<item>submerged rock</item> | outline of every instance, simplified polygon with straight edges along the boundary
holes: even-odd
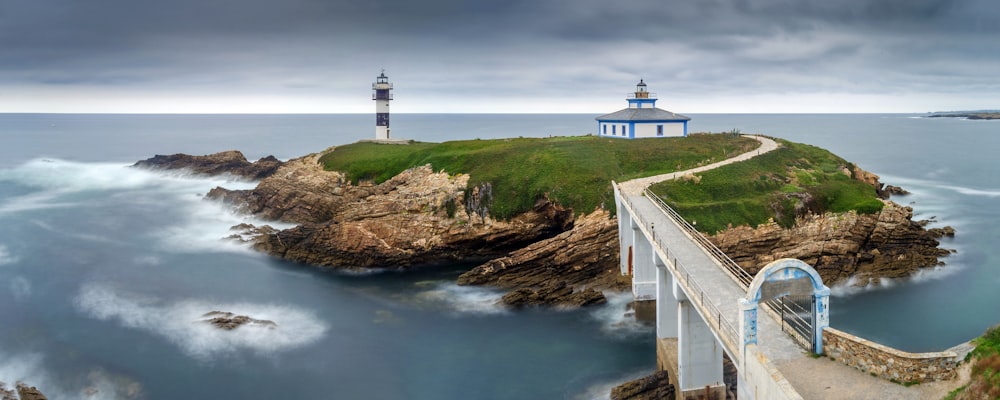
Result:
[[[177,169],[188,169],[198,174],[213,175],[228,174],[254,180],[262,179],[274,173],[283,163],[279,160],[272,156],[265,157],[251,164],[240,151],[231,150],[203,156],[194,156],[185,154],[157,155],[151,158],[136,162],[133,167],[170,170]]]
[[[254,326],[265,327],[272,330],[278,326],[274,321],[268,320],[263,320],[255,319],[245,315],[237,315],[231,312],[217,311],[212,311],[202,315],[203,318],[208,318],[201,321],[207,322],[220,329],[225,330],[233,330],[242,326]]]
[[[631,381],[622,384],[613,388],[610,395],[611,400],[648,400],[671,399],[675,398],[675,387],[670,381],[667,371],[658,371],[651,375]]]

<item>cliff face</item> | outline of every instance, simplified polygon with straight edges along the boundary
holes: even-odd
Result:
[[[573,213],[541,197],[532,210],[502,222],[488,216],[493,187],[488,184],[468,188],[468,176],[435,172],[428,166],[412,168],[381,184],[351,184],[342,173],[324,171],[315,154],[275,165],[266,159],[250,164],[236,151],[207,156],[158,156],[135,165],[156,168],[187,168],[200,173],[231,173],[256,167],[244,176],[265,176],[253,190],[233,191],[216,187],[207,196],[224,201],[243,211],[264,218],[299,224],[289,229],[241,227],[257,249],[282,258],[315,265],[351,269],[398,267],[460,259],[492,259],[459,277],[462,285],[492,285],[512,290],[502,301],[512,306],[597,304],[605,301],[601,290],[628,290],[629,280],[618,276],[617,222],[604,209],[574,219]],[[950,253],[938,247],[937,238],[953,230],[925,230],[921,223],[911,221],[912,209],[887,201],[882,211],[868,216],[849,213],[799,216],[793,229],[784,229],[772,222],[753,228],[744,226],[727,229],[709,239],[752,274],[775,258],[796,257],[814,266],[830,286],[854,277],[858,285],[877,284],[880,277],[907,277],[920,268],[939,264],[938,258]],[[843,172],[869,184],[887,196],[878,176],[856,168]]]
[[[256,239],[255,248],[286,259],[317,265],[353,269],[405,266],[446,260],[493,257],[559,233],[572,226],[572,211],[563,209],[545,199],[539,199],[533,210],[506,221],[495,221],[485,214],[480,194],[489,188],[467,189],[468,176],[433,172],[429,166],[410,169],[379,185],[368,184],[352,185],[341,173],[324,171],[313,156],[287,162],[252,190],[232,191],[216,187],[208,197],[222,199],[247,212],[266,218],[299,223],[295,228],[263,234]]]
[[[885,206],[878,214],[860,215],[854,212],[805,216],[797,219],[794,227],[785,230],[772,221],[754,228],[746,226],[730,228],[710,237],[711,241],[752,275],[768,263],[781,258],[798,258],[814,267],[827,285],[843,283],[853,276],[858,286],[879,285],[878,277],[901,278],[909,276],[921,268],[941,265],[939,258],[951,253],[938,247],[942,230],[925,230],[921,223],[912,221],[912,209],[884,200]]]
[[[543,305],[559,305],[578,306],[603,303],[607,300],[600,291],[606,289],[622,291],[630,289],[630,280],[619,276],[618,261],[619,257],[617,223],[606,210],[598,210],[592,213],[577,218],[572,229],[549,239],[543,240],[478,266],[460,276],[457,283],[461,285],[489,285],[514,290],[503,297],[503,303],[514,306]]]

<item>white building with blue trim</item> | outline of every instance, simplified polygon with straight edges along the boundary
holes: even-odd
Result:
[[[630,139],[641,138],[672,137],[686,137],[688,133],[688,125],[689,117],[664,110],[655,107],[656,94],[648,92],[646,84],[641,79],[634,93],[627,95],[628,108],[612,113],[597,117],[599,136]]]

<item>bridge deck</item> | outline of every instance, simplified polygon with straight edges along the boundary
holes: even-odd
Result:
[[[733,280],[718,262],[689,237],[687,233],[645,196],[623,193],[624,198],[630,205],[637,221],[642,221],[644,230],[650,232],[654,238],[654,249],[678,265],[678,281],[690,298],[697,298],[703,307],[696,307],[706,321],[718,320],[721,313],[723,332],[718,332],[732,360],[739,360],[739,351],[737,342],[739,314],[738,299],[745,297],[745,290]],[[758,318],[758,346],[762,348],[772,362],[803,357],[806,351],[783,332],[777,322],[770,318]]]
[[[675,268],[668,266],[696,309],[711,327],[733,361],[739,365],[740,359],[738,332],[739,311],[738,300],[747,293],[725,267],[650,199],[642,194],[644,189],[654,183],[744,160],[774,150],[779,146],[773,141],[764,137],[751,136],[762,143],[761,148],[713,164],[685,171],[638,179],[621,183],[619,187],[622,198],[647,237],[653,237],[653,249],[664,259],[674,263]],[[796,390],[806,399],[940,399],[965,379],[927,383],[908,387],[871,376],[863,372],[827,358],[813,358],[780,328],[779,322],[762,312],[758,321],[758,347],[761,351]],[[959,375],[968,376],[969,368],[967,364]]]

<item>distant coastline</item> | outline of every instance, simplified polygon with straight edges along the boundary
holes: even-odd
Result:
[[[971,120],[1000,120],[1000,111],[970,111],[948,112],[936,112],[926,116],[929,118],[938,118],[942,117],[959,118],[963,118]]]

